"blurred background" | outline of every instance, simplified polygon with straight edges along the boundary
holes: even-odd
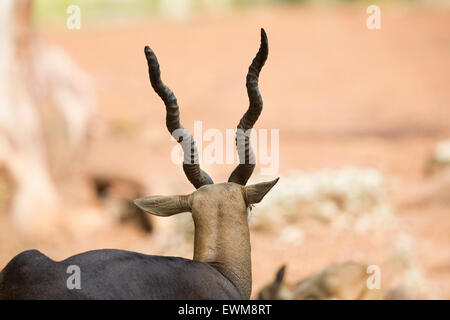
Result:
[[[246,71],[259,46],[259,29],[264,26],[269,38],[269,57],[259,79],[265,107],[255,128],[280,129],[278,184],[254,210],[251,222],[253,299],[264,286],[273,281],[280,266],[286,264],[284,295],[271,298],[295,298],[296,283],[309,278],[307,291],[331,275],[340,291],[316,296],[322,298],[361,298],[347,289],[349,280],[335,280],[346,272],[327,272],[334,266],[351,261],[362,266],[379,266],[382,290],[404,298],[450,298],[450,1],[445,1],[205,0],[59,0],[1,0],[0,11],[0,269],[20,251],[36,248],[56,261],[90,249],[119,248],[151,254],[174,255],[192,258],[193,226],[189,212],[170,218],[149,217],[137,210],[129,201],[145,195],[189,193],[193,191],[180,166],[171,162],[171,151],[176,144],[166,129],[164,104],[150,87],[143,47],[148,44],[156,51],[166,85],[172,88],[179,100],[182,124],[192,132],[194,120],[203,120],[203,128],[234,129],[248,104],[245,86]],[[201,165],[217,182],[226,181],[235,165]],[[375,4],[381,9],[381,30],[368,30],[366,7]],[[250,183],[274,177],[259,174],[258,165]],[[349,282],[367,281],[366,274]]]

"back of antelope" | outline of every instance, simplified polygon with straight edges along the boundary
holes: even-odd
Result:
[[[0,299],[249,299],[251,292],[251,274],[250,241],[247,212],[252,204],[260,202],[278,180],[245,186],[255,167],[253,154],[248,134],[261,113],[263,104],[258,87],[259,74],[267,58],[268,44],[266,33],[261,28],[261,45],[249,68],[246,82],[250,105],[238,125],[236,134],[240,162],[229,178],[228,182],[215,184],[207,173],[199,168],[196,144],[192,136],[180,123],[178,105],[174,94],[161,80],[159,64],[153,51],[147,46],[145,50],[151,85],[164,102],[167,111],[166,124],[169,131],[182,146],[184,154],[183,169],[188,179],[197,190],[188,195],[164,196],[151,196],[135,200],[135,204],[144,211],[159,216],[168,216],[183,212],[191,212],[195,225],[194,260],[175,257],[155,256],[121,250],[96,250],[79,254],[57,263],[36,250],[22,252],[10,261],[0,274]],[[78,266],[80,273],[80,288],[68,289],[67,284],[69,266]]]

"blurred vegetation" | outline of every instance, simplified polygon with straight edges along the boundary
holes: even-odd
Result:
[[[156,4],[157,0],[74,0],[34,0],[33,13],[34,19],[39,24],[58,22],[65,20],[68,16],[67,10],[70,5],[76,5],[80,7],[83,22],[86,21],[91,22],[95,20],[116,19],[120,19],[123,17],[129,19],[149,16],[156,12]]]
[[[68,17],[67,8],[71,5],[78,5],[81,9],[82,21],[89,24],[105,21],[124,21],[144,19],[154,16],[163,16],[175,18],[180,18],[188,16],[192,13],[201,10],[208,10],[217,12],[235,8],[241,8],[247,6],[258,5],[297,4],[301,5],[308,4],[319,4],[330,5],[343,3],[347,3],[373,4],[374,1],[364,0],[57,0],[34,0],[34,16],[35,20],[38,24],[59,23]],[[419,2],[422,0],[396,0],[398,2],[403,2],[408,3]],[[376,0],[376,4],[392,2],[395,0]]]

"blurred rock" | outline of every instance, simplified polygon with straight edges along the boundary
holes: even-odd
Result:
[[[369,230],[380,226],[391,220],[393,216],[391,208],[385,196],[384,181],[380,173],[375,170],[348,167],[340,170],[323,170],[311,173],[303,172],[297,172],[283,176],[275,187],[277,192],[268,195],[264,202],[256,206],[254,210],[254,217],[251,221],[251,227],[262,229],[269,226],[283,226],[300,223],[308,217],[335,228],[347,230],[352,229],[359,233],[363,233]]]
[[[450,171],[450,140],[446,140],[438,142],[435,146],[434,149],[429,157],[426,162],[425,169],[425,175],[435,175],[443,172],[444,171]]]

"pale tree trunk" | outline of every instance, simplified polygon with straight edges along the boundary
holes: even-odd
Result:
[[[91,89],[86,83],[85,77],[64,53],[40,43],[33,34],[31,23],[31,0],[0,0],[0,165],[8,170],[14,181],[15,188],[11,208],[12,217],[17,226],[26,231],[34,231],[50,224],[60,211],[60,197],[49,167],[48,146],[46,142],[42,105],[51,102],[65,120],[65,125],[70,142],[66,148],[70,151],[70,146],[82,144],[88,121],[91,116],[93,103]]]
[[[53,214],[58,202],[58,196],[47,165],[43,135],[39,114],[33,99],[32,84],[27,74],[30,67],[26,52],[29,44],[29,35],[24,32],[27,28],[23,20],[17,18],[17,6],[22,6],[25,1],[7,0],[1,0],[0,38],[2,47],[0,53],[0,123],[1,131],[0,160],[11,174],[15,182],[16,188],[11,210],[13,221],[21,228],[27,230],[41,225],[49,216]]]

